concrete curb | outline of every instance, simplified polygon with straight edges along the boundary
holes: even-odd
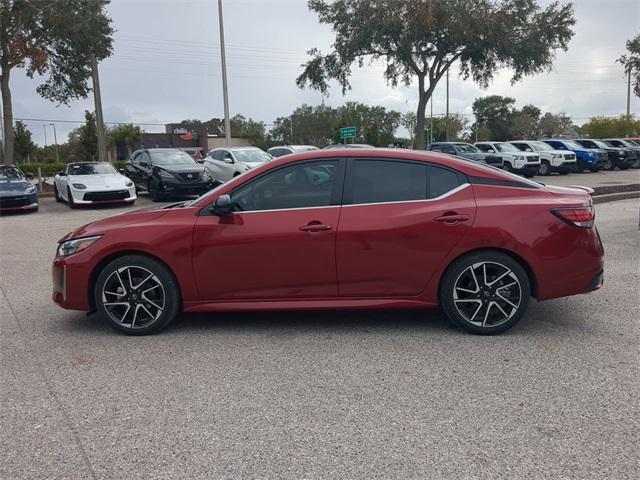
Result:
[[[631,192],[625,192],[606,194],[605,195],[593,196],[594,204],[598,204],[616,201],[636,198],[640,198],[640,191],[633,191]]]

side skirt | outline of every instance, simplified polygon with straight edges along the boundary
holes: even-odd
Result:
[[[289,300],[235,301],[205,302],[184,302],[183,311],[188,313],[209,312],[254,311],[285,310],[329,310],[352,309],[414,309],[437,308],[437,305],[417,300],[366,298],[364,299],[323,299]]]

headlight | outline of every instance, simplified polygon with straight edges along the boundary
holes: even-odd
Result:
[[[164,170],[159,170],[158,173],[159,176],[163,178],[167,178],[171,179],[175,178],[171,174]]]
[[[86,185],[79,183],[73,183],[72,185],[75,189],[82,190],[86,189],[87,188]]]
[[[524,157],[522,156],[517,155],[513,158],[517,161],[520,160],[524,160]]]
[[[125,183],[126,187],[131,188],[129,187],[133,187],[133,183],[130,181],[129,181]]]
[[[587,153],[588,157],[592,158],[596,157],[596,154],[592,152],[589,152]]]
[[[561,159],[562,157],[562,155],[560,154],[552,154],[552,158],[555,159]]]
[[[620,158],[623,158],[627,156],[627,153],[625,152],[619,152],[618,154]]]
[[[30,194],[32,194],[36,192],[36,187],[33,185],[31,185],[26,188],[25,193]]]
[[[95,236],[89,237],[81,238],[70,240],[60,243],[57,252],[57,257],[63,257],[67,256],[83,251],[97,241],[102,236]]]

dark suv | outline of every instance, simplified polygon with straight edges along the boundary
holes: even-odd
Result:
[[[632,163],[632,157],[629,156],[629,152],[624,148],[611,146],[601,140],[587,139],[577,139],[574,141],[586,148],[591,149],[598,149],[606,151],[608,155],[608,161],[602,162],[602,169],[607,171],[615,169],[616,167],[622,170],[628,169]]]
[[[148,191],[153,201],[160,201],[164,195],[200,195],[208,191],[212,185],[211,178],[206,172],[204,166],[196,162],[189,154],[177,149],[156,148],[158,149],[144,149],[135,151],[126,165],[126,175],[134,182],[137,190],[144,190]]]
[[[502,157],[495,154],[485,153],[481,151],[475,146],[468,143],[460,142],[434,142],[428,146],[427,150],[432,151],[440,152],[453,155],[493,166],[499,168],[503,168],[504,164]]]
[[[607,139],[603,139],[604,143],[613,147],[623,148],[627,151],[630,158],[632,168],[640,168],[640,146],[636,145],[635,142],[631,141],[628,139],[618,139],[611,138]]]

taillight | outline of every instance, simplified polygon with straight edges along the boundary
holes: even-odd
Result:
[[[588,206],[586,207],[578,207],[560,208],[552,209],[551,213],[569,225],[582,228],[593,228],[595,217],[595,212],[592,206]]]

